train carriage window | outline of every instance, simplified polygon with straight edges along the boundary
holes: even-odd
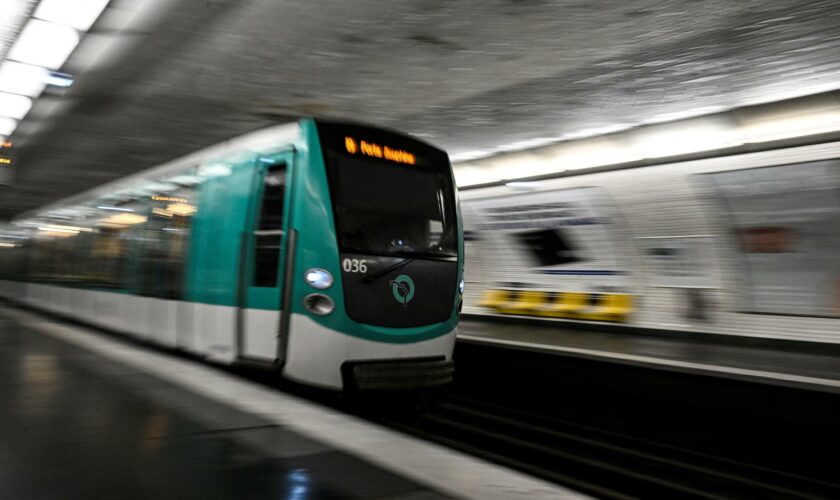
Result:
[[[103,198],[96,201],[94,206],[95,213],[89,221],[95,229],[89,241],[81,241],[83,251],[87,256],[80,280],[96,288],[121,289],[132,290],[134,252],[137,247],[142,229],[147,220],[147,207],[136,197],[127,195],[120,198]]]
[[[119,289],[126,288],[126,260],[128,252],[127,238],[125,234],[126,229],[120,226],[110,226],[103,222],[99,226],[89,250],[89,256],[86,277],[87,282],[97,287]]]
[[[279,163],[268,168],[264,176],[263,187],[257,230],[255,231],[253,280],[255,287],[275,287],[277,283],[284,213],[286,174],[286,163]]]
[[[431,168],[398,169],[390,165],[357,158],[349,158],[328,152],[327,157],[340,249],[344,252],[387,256],[438,257],[451,257],[456,255],[456,234],[455,205],[451,180],[448,170]]]
[[[141,245],[137,256],[138,278],[137,286],[141,295],[173,300],[183,299],[187,254],[189,247],[191,227],[198,210],[196,199],[198,195],[196,178],[189,175],[193,171],[188,171],[183,175],[160,182],[153,183],[149,189],[153,194],[147,200],[148,219],[139,238]]]

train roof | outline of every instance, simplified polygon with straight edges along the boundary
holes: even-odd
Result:
[[[150,181],[177,174],[192,165],[197,165],[216,159],[221,159],[235,151],[252,151],[258,153],[284,145],[298,142],[301,138],[301,120],[251,132],[199,150],[128,176],[117,179],[47,205],[24,213],[12,219],[12,222],[46,216],[51,212],[58,211],[73,205],[77,205],[89,200],[103,197],[110,194],[117,196],[120,191],[135,183],[142,181]]]

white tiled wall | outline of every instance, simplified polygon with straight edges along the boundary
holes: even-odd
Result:
[[[840,318],[803,317],[739,312],[744,310],[740,265],[733,238],[718,199],[702,173],[840,158],[840,142],[766,152],[567,177],[542,182],[537,192],[588,186],[603,187],[617,214],[613,234],[618,235],[614,250],[620,265],[628,272],[627,287],[638,298],[636,308],[628,323],[637,326],[674,330],[694,330],[721,334],[794,339],[840,343]],[[703,320],[689,319],[686,314],[688,290],[684,287],[664,287],[654,279],[655,271],[644,255],[645,244],[654,238],[692,238],[704,245],[704,262],[697,264],[703,275],[702,293],[707,301],[707,318]],[[486,271],[506,259],[507,268],[518,266],[524,276],[528,272],[525,263],[510,262],[511,255],[499,255],[495,247],[479,241],[468,242],[466,274],[467,288],[464,312],[486,314],[490,312],[475,306],[483,291],[494,286],[492,274]],[[511,193],[510,188],[503,186],[463,191],[461,195],[466,231],[475,230],[475,212],[469,206],[479,199]]]

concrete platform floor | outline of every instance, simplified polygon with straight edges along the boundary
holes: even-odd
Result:
[[[280,498],[284,499],[343,498],[412,500],[460,497],[482,498],[571,497],[573,492],[355,419],[233,376],[206,364],[161,353],[110,336],[0,305],[0,499],[95,498]]]
[[[743,339],[739,346],[723,336],[706,335],[701,338],[691,338],[687,336],[647,335],[610,329],[600,331],[595,328],[575,329],[567,326],[521,320],[501,322],[474,316],[460,322],[458,334],[458,341],[556,353],[560,355],[587,358],[692,373],[829,392],[840,392],[840,352],[836,346],[799,342],[783,342],[761,339]]]

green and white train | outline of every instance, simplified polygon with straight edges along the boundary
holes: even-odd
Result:
[[[253,362],[275,365],[289,379],[333,389],[394,389],[443,385],[452,379],[452,354],[463,295],[463,240],[460,213],[450,162],[445,152],[408,136],[362,125],[306,119],[240,137],[61,202],[0,227],[0,295],[77,320],[224,363]]]

